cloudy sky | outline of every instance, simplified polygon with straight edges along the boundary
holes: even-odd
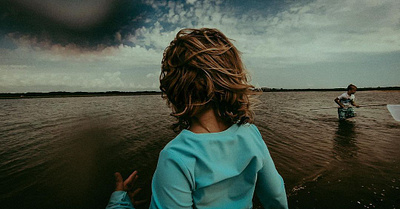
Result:
[[[361,87],[400,86],[400,1],[396,0],[231,0],[224,1],[206,0],[160,1],[152,0],[135,1],[130,0],[1,0],[0,8],[0,92],[65,91],[126,91],[157,90],[162,52],[180,29],[207,27],[218,28],[229,37],[234,39],[234,43],[242,53],[243,60],[251,76],[253,84],[259,87],[286,88],[321,88],[344,87],[351,83]]]

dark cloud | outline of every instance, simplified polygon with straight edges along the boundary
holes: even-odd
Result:
[[[142,22],[149,7],[135,0],[88,0],[84,1],[78,0],[0,0],[0,40],[4,40],[7,35],[14,39],[25,38],[32,40],[32,44],[46,47],[50,45],[75,45],[80,48],[94,50],[102,46],[112,46],[121,44],[136,28],[141,26]]]

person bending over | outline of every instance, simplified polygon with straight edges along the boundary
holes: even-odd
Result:
[[[344,93],[339,96],[334,100],[339,106],[338,110],[338,114],[339,120],[346,120],[344,119],[355,117],[355,113],[353,108],[351,107],[353,106],[358,107],[360,106],[355,103],[355,94],[357,90],[357,88],[355,85],[351,84],[347,86],[347,92]]]

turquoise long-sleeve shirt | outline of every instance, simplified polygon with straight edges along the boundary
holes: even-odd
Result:
[[[150,208],[169,208],[173,209],[184,208],[224,208],[235,209],[252,208],[252,199],[255,191],[265,209],[274,208],[288,208],[287,199],[283,180],[277,171],[266,145],[260,133],[255,125],[249,124],[239,125],[235,124],[223,132],[198,134],[192,132],[188,130],[184,130],[161,151],[156,169],[152,181],[152,195]],[[117,191],[112,194],[107,209],[124,208],[134,209],[125,191]]]

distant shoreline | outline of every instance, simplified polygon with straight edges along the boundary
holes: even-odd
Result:
[[[0,99],[19,99],[40,98],[52,98],[73,97],[93,97],[114,96],[126,96],[147,95],[161,95],[161,92],[155,91],[149,91],[127,92],[114,91],[100,92],[65,92],[61,91],[59,92],[38,92],[16,93],[0,93]]]
[[[346,91],[346,88],[338,88],[320,89],[314,89],[310,88],[306,89],[292,89],[274,88],[269,88],[263,87],[260,89],[264,92],[288,92],[307,91]],[[357,91],[385,91],[400,90],[400,86],[396,87],[368,87],[358,88]]]
[[[111,96],[125,96],[148,95],[161,95],[161,92],[157,91],[148,91],[126,92],[118,91],[96,92],[70,92],[58,91],[56,92],[38,92],[16,93],[0,93],[0,99],[18,99],[41,98],[49,98],[72,97],[90,97]],[[263,92],[297,92],[320,91],[346,91],[346,88],[341,88],[319,89],[310,89],[312,88],[304,89],[294,89],[272,88],[263,87],[256,89]],[[400,86],[398,87],[372,87],[358,88],[358,91],[391,91],[395,90],[400,91]]]

